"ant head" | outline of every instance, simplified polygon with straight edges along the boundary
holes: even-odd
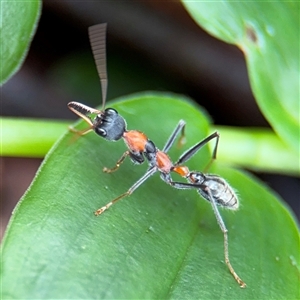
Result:
[[[96,116],[93,122],[94,131],[99,135],[108,140],[116,141],[120,139],[123,135],[123,134],[126,130],[126,123],[123,117],[119,115],[117,111],[115,109],[111,108],[107,108],[104,112],[102,112]]]
[[[69,109],[86,121],[90,126],[90,128],[94,130],[97,134],[108,140],[114,141],[118,140],[122,137],[124,132],[126,129],[126,123],[123,117],[119,115],[117,111],[112,108],[108,108],[103,111],[94,109],[92,108],[77,102],[69,102],[68,105]]]

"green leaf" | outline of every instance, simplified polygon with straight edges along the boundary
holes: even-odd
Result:
[[[0,22],[0,42],[1,46],[0,61],[1,66],[0,81],[0,85],[4,84],[12,75],[18,71],[28,51],[31,41],[36,29],[41,9],[41,2],[38,0],[33,0],[29,1],[1,1]]]
[[[242,208],[236,213],[223,210],[222,215],[229,231],[229,247],[231,262],[236,271],[247,284],[246,289],[241,289],[228,271],[223,259],[223,236],[217,224],[209,203],[201,198],[195,191],[177,190],[165,184],[156,173],[129,197],[120,201],[98,218],[93,215],[94,211],[127,190],[147,169],[147,165],[135,166],[126,160],[117,172],[108,175],[102,172],[103,166],[112,167],[126,148],[122,142],[109,143],[92,133],[80,138],[69,131],[54,147],[47,156],[33,183],[14,212],[2,245],[1,266],[2,298],[12,299],[156,299],[293,299],[298,297],[299,255],[299,235],[294,219],[275,194],[253,178],[241,172],[223,167],[216,161],[213,171],[226,178],[239,194]],[[145,132],[161,149],[180,119],[184,118],[187,123],[186,132],[186,144],[180,149],[174,146],[169,155],[175,160],[184,151],[209,133],[209,124],[204,115],[184,98],[175,95],[141,94],[116,103],[112,106],[127,120],[129,129],[136,128]],[[203,170],[210,159],[208,147],[204,147],[188,164],[193,170]],[[81,121],[76,128],[86,127]]]
[[[244,53],[246,60],[252,89],[259,106],[275,131],[293,148],[295,152],[299,154],[299,139],[300,125],[299,118],[300,114],[299,107],[299,54],[300,50],[299,35],[300,20],[299,16],[300,6],[299,1],[278,1],[274,2],[264,1],[242,1],[238,2],[226,1],[212,3],[208,2],[182,0],[185,6],[197,23],[213,35],[229,43],[236,44]]]

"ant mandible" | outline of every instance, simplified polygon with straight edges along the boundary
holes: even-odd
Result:
[[[174,143],[179,134],[182,143],[186,123],[181,119],[161,151],[155,145],[145,134],[140,131],[126,129],[126,121],[114,108],[105,108],[107,88],[106,54],[105,49],[106,24],[100,24],[89,27],[89,37],[101,84],[103,104],[102,110],[97,110],[77,102],[72,102],[68,103],[69,109],[82,118],[90,125],[87,129],[80,131],[71,128],[71,131],[75,132],[80,135],[93,131],[107,140],[112,141],[123,139],[128,149],[123,154],[112,169],[103,168],[103,172],[110,173],[116,171],[128,155],[135,164],[142,164],[146,159],[149,166],[147,172],[124,193],[111,201],[94,212],[97,217],[119,200],[131,194],[154,173],[159,172],[162,180],[173,187],[179,189],[196,189],[199,194],[205,199],[210,202],[220,228],[224,236],[224,250],[225,262],[228,267],[230,272],[241,287],[245,287],[246,285],[237,274],[230,263],[228,248],[228,231],[222,218],[218,210],[217,206],[233,210],[237,210],[239,205],[238,199],[234,191],[224,179],[216,175],[207,174],[197,171],[190,171],[187,166],[183,165],[205,145],[214,138],[216,141],[211,161],[216,159],[217,150],[219,139],[219,135],[217,131],[196,144],[181,155],[176,163],[173,164],[167,153]],[[171,172],[177,173],[188,181],[182,182],[172,181]]]

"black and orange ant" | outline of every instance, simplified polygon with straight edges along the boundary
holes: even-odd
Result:
[[[103,105],[102,110],[94,109],[77,102],[70,102],[67,107],[82,118],[90,125],[87,129],[80,131],[70,128],[74,132],[83,135],[93,130],[99,135],[110,141],[115,141],[123,139],[128,149],[123,154],[114,167],[110,169],[104,167],[103,172],[110,173],[116,171],[128,155],[135,164],[142,164],[146,159],[149,166],[147,172],[124,193],[119,196],[94,212],[97,216],[101,214],[119,200],[131,194],[153,174],[159,172],[162,180],[173,187],[179,189],[195,189],[202,197],[210,202],[220,228],[224,236],[224,249],[225,261],[232,275],[241,287],[247,286],[240,278],[234,270],[229,260],[228,243],[228,231],[218,210],[217,206],[233,210],[237,210],[239,205],[238,199],[234,191],[224,179],[216,175],[207,174],[197,171],[191,171],[184,164],[212,139],[216,139],[215,147],[213,151],[212,160],[216,159],[219,136],[218,131],[212,134],[203,140],[193,146],[180,156],[176,163],[173,163],[167,153],[175,142],[176,138],[180,135],[180,142],[182,142],[186,123],[181,119],[176,128],[169,138],[162,150],[159,150],[151,140],[143,133],[138,130],[126,130],[126,122],[122,116],[113,108],[105,108],[107,85],[105,45],[106,24],[99,24],[89,28],[89,37],[98,72],[100,79],[102,89]],[[188,181],[182,182],[172,181],[171,172],[177,173]]]

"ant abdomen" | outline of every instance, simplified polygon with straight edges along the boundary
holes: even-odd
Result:
[[[194,173],[190,175],[195,179],[197,179],[198,183],[204,186],[198,190],[199,194],[204,198],[209,201],[211,201],[211,197],[213,197],[217,205],[221,206],[227,209],[237,210],[239,205],[238,199],[234,191],[226,181],[222,178],[216,175],[209,174],[205,174],[200,173]]]

